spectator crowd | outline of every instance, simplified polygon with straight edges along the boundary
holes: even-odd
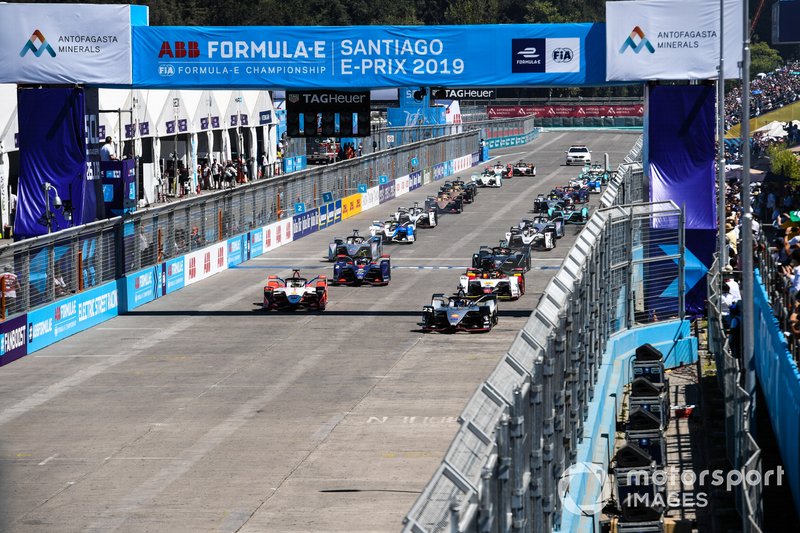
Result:
[[[751,93],[750,110],[751,118],[754,118],[792,103],[800,99],[800,61],[790,61],[784,66],[770,73],[761,73],[750,83]],[[739,86],[727,92],[725,100],[725,130],[741,122],[742,88]]]

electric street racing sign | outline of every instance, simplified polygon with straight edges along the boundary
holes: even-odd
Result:
[[[134,87],[238,87],[324,89],[365,88],[408,86],[455,85],[475,87],[492,86],[605,84],[604,33],[600,24],[541,24],[533,25],[307,27],[133,27]]]

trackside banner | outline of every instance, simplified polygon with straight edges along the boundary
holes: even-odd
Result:
[[[607,80],[611,81],[716,79],[720,53],[720,0],[637,0],[637,1],[606,2],[606,44]],[[725,49],[725,79],[738,78],[738,63],[741,59],[743,25],[742,20],[743,13],[738,0],[725,0],[725,30],[723,42]]]
[[[10,4],[0,4],[0,74],[0,83],[77,83],[115,85],[126,85],[132,82],[132,51],[131,32],[132,24],[147,24],[147,6],[72,4]]]
[[[452,26],[260,27],[133,27],[134,85],[138,87],[226,87],[344,89],[443,85],[492,86],[604,84],[605,80],[604,24],[541,24]]]

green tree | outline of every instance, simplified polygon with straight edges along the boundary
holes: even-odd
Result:
[[[447,24],[484,24],[495,23],[497,19],[499,0],[451,0],[445,12],[445,20]]]
[[[782,60],[777,50],[773,49],[765,42],[758,42],[751,45],[751,67],[750,69],[751,77],[755,77],[756,74],[770,72],[781,66]]]
[[[782,144],[768,148],[768,152],[770,159],[770,168],[772,172],[777,175],[786,177],[795,182],[800,182],[800,162],[795,154],[789,150]]]

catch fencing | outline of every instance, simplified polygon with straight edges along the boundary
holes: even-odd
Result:
[[[707,309],[708,323],[708,350],[715,357],[718,385],[723,393],[725,418],[726,456],[732,468],[741,471],[744,480],[762,479],[761,451],[755,440],[750,428],[751,399],[742,386],[744,379],[739,362],[741,355],[734,353],[742,348],[731,344],[732,337],[728,335],[726,322],[729,318],[722,315],[721,291],[723,280],[719,270],[719,258],[715,254],[715,260],[707,275],[708,295]],[[763,520],[762,498],[763,484],[748,482],[734,487],[736,507],[741,519],[741,530],[745,533],[760,533]]]
[[[359,186],[374,187],[384,180],[391,180],[478,152],[480,131],[476,129],[445,137],[431,138],[334,164],[257,181],[224,190],[212,192],[133,213],[123,219],[118,217],[22,241],[0,248],[0,269],[15,277],[6,281],[5,291],[0,291],[0,318],[8,318],[76,294],[101,283],[118,279],[124,275],[273,222],[291,218],[300,202],[308,211],[325,203],[322,195],[341,199],[358,192]],[[526,121],[516,120],[522,126]]]
[[[683,223],[681,210],[671,202],[613,207],[599,210],[590,219],[554,277],[550,280],[535,310],[496,368],[471,398],[459,419],[461,425],[443,460],[404,520],[405,533],[461,532],[550,531],[560,527],[561,503],[556,492],[561,473],[576,460],[578,445],[584,438],[584,425],[609,336],[638,323],[654,321],[656,317],[637,312],[639,299],[661,298],[664,315],[657,318],[683,317],[681,295],[665,296],[649,292],[639,273],[654,264],[675,264],[677,280],[683,279],[683,265],[679,253],[682,247]],[[631,286],[645,289],[636,297],[629,297]],[[667,245],[671,253],[656,255],[655,250]]]

